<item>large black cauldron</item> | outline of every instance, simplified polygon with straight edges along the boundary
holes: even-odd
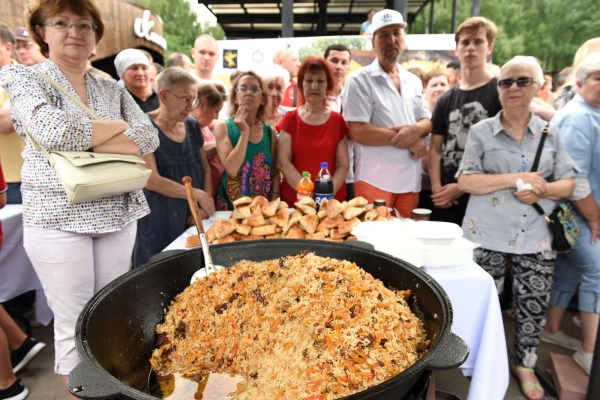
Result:
[[[150,369],[149,360],[156,339],[155,326],[164,319],[164,312],[173,298],[187,287],[194,272],[204,266],[201,248],[174,255],[146,265],[128,273],[108,285],[91,299],[80,315],[76,326],[75,339],[77,350],[82,362],[69,375],[67,384],[70,391],[78,397],[86,399],[156,399],[145,392]],[[469,350],[465,342],[450,331],[453,315],[450,301],[443,289],[425,273],[405,262],[382,253],[340,243],[283,239],[232,243],[210,247],[215,264],[230,266],[237,260],[261,261],[296,254],[309,248],[318,255],[352,261],[386,284],[402,289],[410,289],[414,295],[409,302],[412,309],[424,322],[428,338],[433,341],[427,354],[401,374],[375,387],[345,398],[349,399],[401,399],[426,370],[457,368],[467,359]]]

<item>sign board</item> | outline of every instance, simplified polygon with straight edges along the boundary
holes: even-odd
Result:
[[[218,53],[223,61],[216,65],[214,72],[216,76],[228,76],[234,69],[258,71],[273,63],[273,58],[276,52],[288,46],[297,50],[300,55],[301,60],[308,55],[323,56],[326,47],[337,42],[343,44],[351,50],[353,62],[350,71],[371,63],[375,58],[370,36],[352,35],[354,36],[334,36],[299,38],[252,39],[236,40],[218,40]],[[454,35],[450,34],[428,35],[410,35],[406,35],[406,47],[400,61],[413,59],[437,61],[445,63],[455,58],[454,53],[455,46]]]
[[[148,10],[144,10],[141,18],[136,18],[134,22],[134,32],[137,37],[142,38],[151,42],[159,46],[165,51],[167,47],[167,42],[165,38],[157,33],[150,30],[155,26],[155,22],[151,20],[151,12]]]

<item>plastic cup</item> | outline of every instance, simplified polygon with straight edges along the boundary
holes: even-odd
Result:
[[[385,200],[383,200],[375,199],[373,204],[373,208],[376,208],[380,206],[386,206],[386,204]]]
[[[432,211],[428,209],[422,208],[417,208],[412,210],[412,216],[414,221],[428,221],[430,220]]]

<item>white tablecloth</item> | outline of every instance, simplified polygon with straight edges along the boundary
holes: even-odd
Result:
[[[465,265],[436,268],[423,268],[423,270],[439,283],[449,296],[454,310],[454,317],[452,331],[467,342],[470,349],[470,354],[467,360],[460,368],[464,376],[472,376],[467,400],[503,400],[509,384],[508,358],[501,311],[496,288],[492,277],[475,263],[475,261]],[[185,240],[188,235],[184,233],[162,251],[185,249]],[[214,221],[204,220],[203,224],[205,231],[212,225]]]
[[[41,284],[25,251],[23,244],[22,205],[7,205],[0,210],[0,220],[2,224],[3,237],[2,246],[0,250],[0,302],[6,301],[32,290],[36,290],[36,319],[44,325],[48,325],[52,319],[53,315],[47,304],[46,298],[43,292]]]
[[[426,268],[422,269],[438,282],[447,293],[453,306],[454,316],[452,331],[467,342],[470,349],[470,354],[467,360],[460,368],[464,375],[472,377],[467,400],[499,400],[504,399],[509,383],[508,357],[502,317],[496,287],[491,276],[474,262],[466,265],[436,268]]]

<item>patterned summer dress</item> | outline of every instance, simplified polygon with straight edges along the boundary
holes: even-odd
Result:
[[[244,196],[254,197],[260,195],[269,198],[271,190],[271,168],[272,164],[271,143],[271,127],[267,124],[263,124],[263,136],[260,142],[256,144],[248,142],[246,156],[237,176],[231,177],[227,172],[223,172],[217,193],[216,210],[220,211],[233,210],[233,206],[232,202]],[[234,122],[234,118],[230,117],[226,122],[229,140],[234,148],[242,134]]]

